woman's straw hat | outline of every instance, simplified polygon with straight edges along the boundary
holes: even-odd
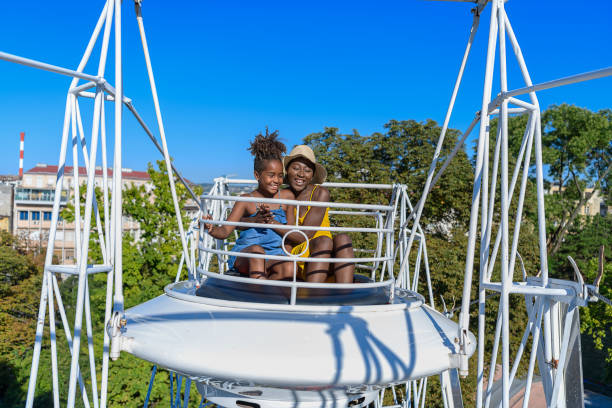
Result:
[[[291,151],[288,155],[283,158],[283,166],[285,170],[291,161],[299,157],[302,157],[311,162],[315,167],[314,175],[311,182],[315,184],[322,184],[325,180],[327,176],[327,172],[325,168],[321,165],[317,163],[314,153],[311,148],[305,145],[296,145]]]

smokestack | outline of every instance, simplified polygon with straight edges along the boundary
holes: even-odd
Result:
[[[20,136],[20,147],[19,166],[19,179],[23,179],[23,168],[24,148],[24,139],[25,133],[21,131]]]

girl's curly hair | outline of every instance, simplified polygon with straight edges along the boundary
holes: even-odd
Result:
[[[278,129],[270,133],[267,126],[265,130],[265,135],[261,133],[256,136],[254,140],[250,143],[250,147],[248,149],[254,157],[254,170],[260,173],[264,168],[265,162],[269,160],[277,160],[282,161],[282,156],[286,151],[286,147],[278,138]]]

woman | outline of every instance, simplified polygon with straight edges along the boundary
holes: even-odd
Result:
[[[301,257],[321,258],[321,262],[307,262],[300,265],[303,279],[309,282],[325,282],[329,276],[335,276],[335,283],[352,283],[355,266],[353,262],[341,263],[330,263],[323,260],[332,257],[338,258],[354,258],[354,253],[350,237],[346,234],[339,234],[334,236],[328,231],[303,231],[308,239],[308,249]],[[299,145],[294,147],[290,153],[283,158],[283,165],[286,173],[285,180],[298,201],[311,201],[330,202],[330,193],[326,188],[320,185],[326,180],[327,172],[324,167],[316,162],[315,156],[311,148],[305,145]],[[301,206],[297,215],[298,225],[303,226],[329,227],[329,208],[316,206]],[[304,251],[306,244],[303,234],[292,233],[286,239],[293,245],[292,254],[299,254]]]

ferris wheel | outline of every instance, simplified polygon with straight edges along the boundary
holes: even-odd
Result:
[[[107,407],[109,361],[119,359],[124,351],[154,364],[148,393],[159,368],[170,371],[174,406],[180,406],[179,394],[184,387],[182,406],[188,406],[190,385],[195,382],[203,404],[210,402],[227,407],[296,407],[383,406],[384,393],[392,393],[395,407],[425,407],[428,377],[439,375],[445,407],[463,407],[459,377],[467,375],[470,356],[477,354],[477,408],[495,405],[508,408],[519,380],[515,377],[520,360],[529,359],[527,375],[522,384],[524,407],[528,405],[535,372],[539,371],[547,407],[582,406],[581,373],[576,368],[579,329],[578,308],[599,298],[597,285],[586,284],[576,266],[576,281],[550,278],[546,248],[541,120],[537,91],[612,75],[612,67],[533,84],[503,0],[473,1],[469,37],[420,201],[413,205],[404,184],[326,183],[328,189],[373,189],[383,191],[390,200],[374,204],[240,198],[229,194],[229,186],[254,182],[219,177],[210,191],[198,197],[171,162],[145,31],[141,0],[135,0],[137,20],[156,117],[158,139],[123,90],[121,0],[107,0],[77,69],[69,69],[1,52],[0,59],[72,77],[67,95],[51,221],[26,407],[33,406],[45,323],[48,316],[54,405],[60,407],[55,318],[59,312],[71,355],[67,407],[74,407],[79,391],[85,407]],[[251,254],[247,257],[284,260],[295,264],[292,281],[260,281],[233,275],[228,269],[228,258],[235,255],[227,240],[215,239],[205,233],[206,224],[267,228],[246,222],[230,223],[225,217],[236,201],[254,201],[276,204],[325,207],[347,222],[330,227],[282,226],[285,234],[315,230],[372,234],[374,244],[363,257],[332,259],[328,262],[352,262],[366,272],[349,284],[300,282],[296,277],[297,263],[318,261],[288,253],[274,256]],[[175,282],[169,282],[160,296],[128,309],[124,308],[122,252],[122,171],[115,171],[108,180],[108,169],[122,169],[122,119],[124,114],[132,114],[164,158],[181,242],[180,264]],[[475,128],[478,138],[462,301],[458,322],[435,309],[425,232],[420,223],[429,193]],[[483,96],[480,109],[444,163],[440,154],[482,13],[489,6],[490,16]],[[64,179],[72,145],[73,185],[69,188],[76,213],[76,265],[55,264],[53,257]],[[518,249],[525,193],[532,159],[536,165],[539,271],[525,270]],[[106,273],[105,331],[94,334],[87,276]],[[516,356],[510,356],[510,297],[524,297],[528,315]],[[515,168],[508,161],[508,117],[523,114],[528,118]],[[58,274],[74,275],[78,281],[74,324],[68,321],[58,283]],[[199,210],[186,229],[175,186],[175,177],[184,184]],[[469,330],[474,260],[479,247],[478,329],[475,336]],[[509,54],[513,53],[524,83],[513,89],[508,84]],[[93,99],[93,115],[90,139],[84,133],[80,105]],[[78,360],[86,338],[92,391],[86,387]],[[91,234],[97,234],[104,262],[98,265],[88,264]],[[106,105],[111,106],[114,121],[112,167],[106,132]],[[93,343],[94,336],[103,337],[100,388]],[[485,311],[494,302],[499,314],[494,328],[486,325]],[[83,72],[98,45],[100,50],[96,74]],[[103,168],[102,199],[94,193],[96,166]],[[495,333],[490,362],[485,359],[485,334]],[[107,78],[108,53],[114,43],[114,81]],[[495,145],[490,147],[489,123],[496,116],[498,123]],[[501,380],[485,382],[485,378],[493,378],[501,354]],[[495,71],[499,74],[499,92],[493,95]],[[85,178],[78,173],[80,159],[88,170]],[[495,281],[493,271],[497,262],[501,268],[500,278]],[[188,280],[179,280],[182,266],[188,270]],[[518,204],[514,214],[509,213],[513,196]],[[81,201],[80,182],[85,181],[85,199]],[[418,288],[423,275],[428,286]]]

